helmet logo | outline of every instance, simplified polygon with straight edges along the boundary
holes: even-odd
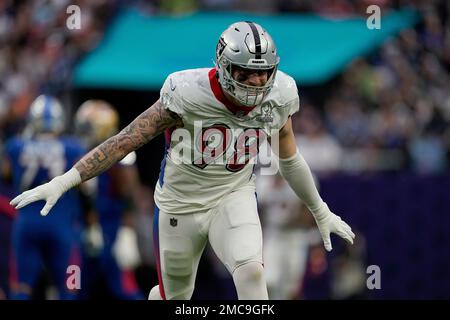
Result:
[[[219,58],[222,54],[226,46],[226,43],[225,43],[223,38],[221,37],[218,42],[216,48],[216,57]]]

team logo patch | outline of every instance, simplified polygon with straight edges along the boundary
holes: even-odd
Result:
[[[273,122],[273,114],[272,110],[273,108],[270,104],[266,104],[261,107],[261,113],[254,118],[258,121],[267,123],[268,122]]]
[[[171,218],[170,220],[170,224],[172,227],[176,227],[178,222],[179,221],[175,218]]]

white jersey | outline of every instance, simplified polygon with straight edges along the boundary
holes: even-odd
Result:
[[[160,177],[155,188],[155,202],[160,209],[173,214],[183,214],[204,211],[213,207],[226,195],[240,189],[255,190],[253,169],[254,165],[244,160],[254,156],[253,151],[258,152],[256,147],[264,139],[281,129],[292,114],[299,110],[299,99],[295,80],[284,73],[278,70],[273,88],[260,106],[253,108],[236,107],[224,97],[217,79],[215,69],[202,68],[182,71],[169,75],[161,89],[160,100],[165,108],[179,115],[183,121],[184,127],[166,132],[166,154],[161,167]]]

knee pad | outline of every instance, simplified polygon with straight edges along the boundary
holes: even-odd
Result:
[[[247,263],[237,267],[233,273],[233,277],[237,277],[242,280],[245,281],[260,281],[264,279],[264,269],[261,263],[254,261]]]
[[[253,261],[246,264],[237,267],[233,274],[233,279],[235,284],[239,299],[255,299],[264,300],[268,299],[267,287],[264,275],[264,269],[261,263]]]

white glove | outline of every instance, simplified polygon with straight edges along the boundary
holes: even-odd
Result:
[[[326,251],[331,251],[332,247],[330,237],[330,233],[334,233],[338,235],[345,240],[351,244],[353,244],[353,239],[355,238],[355,234],[352,231],[350,226],[341,219],[341,218],[330,211],[326,203],[324,202],[320,209],[316,211],[313,215],[315,219],[325,247]]]
[[[98,256],[101,252],[104,246],[104,242],[102,229],[100,223],[94,223],[86,228],[83,232],[82,236],[87,254],[92,257]]]
[[[141,261],[139,250],[138,243],[137,235],[134,229],[128,226],[121,226],[117,232],[116,239],[113,245],[113,253],[116,260],[122,270],[128,270],[133,269],[138,266]]]
[[[41,200],[45,200],[46,204],[40,212],[42,216],[46,216],[50,210],[52,208],[63,193],[82,182],[79,172],[74,168],[71,169],[63,175],[56,177],[49,182],[30,190],[24,192],[13,199],[10,203],[13,206],[17,209],[19,209],[33,202]]]

